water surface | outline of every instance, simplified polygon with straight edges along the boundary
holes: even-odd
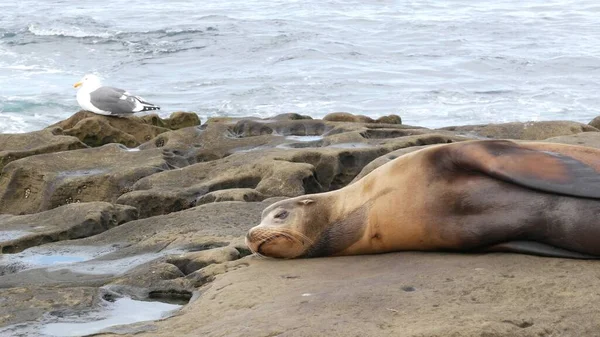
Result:
[[[72,84],[90,71],[104,77],[106,84],[122,87],[162,106],[163,117],[175,110],[194,110],[204,119],[210,116],[271,116],[279,113],[296,112],[318,117],[333,111],[345,111],[377,117],[392,113],[400,114],[406,124],[434,127],[460,124],[536,120],[566,119],[587,122],[598,114],[600,80],[600,3],[591,0],[571,1],[566,0],[434,1],[329,0],[219,1],[206,2],[178,1],[105,0],[100,6],[93,0],[67,1],[24,0],[0,2],[0,132],[23,132],[38,129],[70,116],[78,109]]]

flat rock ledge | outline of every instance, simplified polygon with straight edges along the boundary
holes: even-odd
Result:
[[[480,336],[594,336],[600,331],[600,293],[594,290],[600,270],[598,262],[547,258],[514,254],[399,253],[361,256],[291,260],[260,259],[250,254],[243,241],[246,231],[258,223],[263,208],[283,198],[338,189],[354,182],[390,160],[430,145],[481,139],[505,139],[547,141],[600,148],[599,118],[587,124],[565,121],[555,121],[457,126],[434,129],[402,124],[401,116],[391,115],[375,118],[336,111],[319,120],[295,112],[266,118],[211,118],[203,124],[194,112],[176,112],[166,119],[153,114],[123,118],[105,117],[84,111],[36,133],[0,134],[0,335],[40,334],[48,324],[83,318],[122,297],[145,301],[167,301],[187,304],[169,318],[106,328],[101,335],[160,336]]]

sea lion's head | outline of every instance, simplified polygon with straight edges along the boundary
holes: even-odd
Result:
[[[262,214],[262,219],[260,224],[250,229],[246,237],[246,243],[252,252],[271,257],[282,258],[312,257],[333,255],[343,250],[359,239],[363,232],[364,216],[362,209],[348,214],[344,214],[341,218],[336,220],[332,218],[334,199],[323,194],[304,196],[283,200],[273,204],[265,209]]]
[[[319,207],[315,198],[303,197],[298,197],[280,201],[266,208],[262,213],[261,223],[248,231],[246,238],[246,243],[252,252],[271,257],[286,258],[293,258],[303,256],[314,242],[319,232],[313,227],[319,223],[319,218],[323,218],[324,214],[317,211]]]

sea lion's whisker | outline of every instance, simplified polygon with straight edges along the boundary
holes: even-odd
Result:
[[[315,241],[309,238],[309,237],[302,233],[296,230],[290,229],[287,230],[294,235],[295,235],[303,239],[310,245],[312,245],[314,242]]]

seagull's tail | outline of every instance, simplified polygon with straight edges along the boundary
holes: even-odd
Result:
[[[134,96],[137,101],[142,105],[142,109],[139,111],[145,111],[160,110],[160,107],[157,105],[147,102],[146,100],[139,96]]]
[[[143,105],[143,109],[140,111],[147,111],[156,110],[160,110],[160,107],[156,105]]]

